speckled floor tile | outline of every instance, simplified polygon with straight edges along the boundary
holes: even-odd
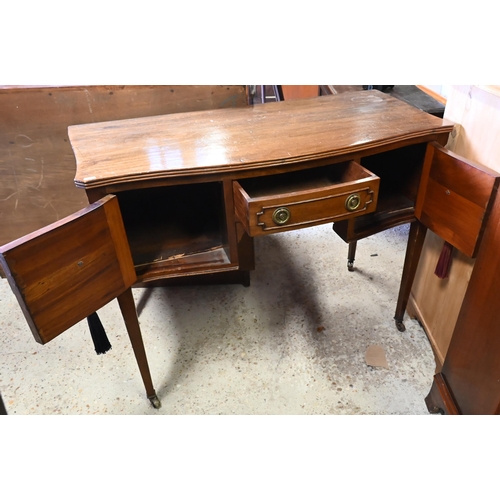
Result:
[[[140,415],[195,414],[311,414],[356,415],[427,414],[424,399],[430,388],[435,368],[434,357],[425,333],[416,321],[406,319],[407,330],[402,334],[395,329],[393,318],[409,227],[397,228],[361,241],[358,246],[354,272],[348,272],[346,267],[347,245],[334,234],[329,224],[255,239],[256,269],[251,275],[251,286],[246,288],[240,285],[135,289],[134,293],[154,384],[163,406],[157,411],[148,403],[117,303],[113,301],[98,312],[114,348],[106,354],[96,356],[85,321],[79,324],[43,347],[35,342],[6,280],[0,280],[0,390],[9,414],[136,414]],[[385,351],[388,367],[369,367],[365,361],[365,351],[371,345],[380,345]]]

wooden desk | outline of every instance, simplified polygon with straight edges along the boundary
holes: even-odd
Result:
[[[69,127],[69,136],[77,161],[75,184],[86,191],[91,203],[111,192],[118,197],[138,278],[137,285],[148,286],[188,280],[249,284],[249,271],[254,268],[253,236],[355,218],[376,224],[377,217],[403,200],[410,211],[414,207],[426,145],[433,140],[444,144],[453,125],[377,91],[366,91],[252,106],[247,108],[203,111],[74,126]]]

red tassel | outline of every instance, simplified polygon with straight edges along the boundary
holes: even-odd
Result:
[[[450,267],[452,258],[452,254],[453,246],[449,243],[445,241],[439,258],[436,267],[435,271],[435,275],[441,279],[444,279],[448,277]]]

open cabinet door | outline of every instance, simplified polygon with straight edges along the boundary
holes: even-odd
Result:
[[[476,256],[481,239],[500,179],[500,174],[486,167],[469,161],[433,142],[428,146],[424,163],[420,187],[416,202],[415,215],[419,221],[467,256],[472,258]]]
[[[499,173],[455,154],[436,143],[431,143],[427,147],[415,209],[416,220],[411,226],[395,317],[396,325],[400,331],[404,331],[403,318],[418,264],[426,232],[428,228],[446,241],[439,264],[444,269],[452,257],[452,249],[456,248],[469,257],[475,257],[479,248],[486,223],[493,204],[500,180]]]
[[[130,287],[136,280],[136,274],[122,220],[117,197],[109,195],[76,213],[48,226],[0,247],[0,263],[35,338],[41,344],[46,344],[114,299],[118,299],[148,397],[157,409],[160,404],[153,387],[134,302]]]

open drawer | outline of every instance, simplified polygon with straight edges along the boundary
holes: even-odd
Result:
[[[295,229],[341,220],[372,212],[376,209],[380,178],[353,161],[326,166],[281,174],[239,180],[233,182],[234,202],[236,216],[250,236],[255,236]]]

